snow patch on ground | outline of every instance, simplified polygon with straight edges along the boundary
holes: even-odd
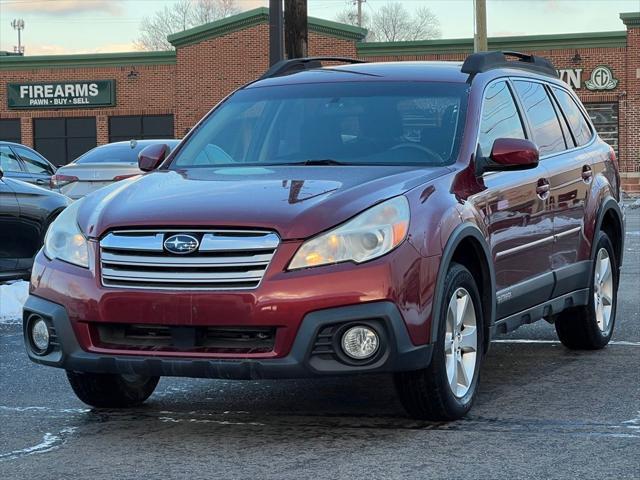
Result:
[[[22,320],[22,308],[27,299],[29,284],[27,281],[18,281],[0,285],[0,323],[9,324],[20,324]]]

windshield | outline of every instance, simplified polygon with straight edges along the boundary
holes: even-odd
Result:
[[[425,82],[341,82],[337,83],[305,84],[249,88],[239,91],[226,101],[203,122],[177,153],[170,168],[227,166],[309,164],[384,165],[442,165],[454,163],[461,137],[468,92],[468,84]]]
[[[133,149],[129,143],[123,144],[116,144],[99,147],[93,149],[79,157],[74,163],[80,164],[91,163],[110,163],[114,162],[133,163],[137,163],[139,152],[145,147],[154,143],[163,143],[168,144],[172,150],[179,142],[178,140],[157,140],[157,142],[136,142]]]

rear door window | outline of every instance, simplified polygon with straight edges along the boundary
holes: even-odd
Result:
[[[537,146],[541,157],[566,150],[566,146],[560,123],[544,85],[540,83],[519,80],[515,80],[514,85],[532,129],[533,140]]]
[[[29,150],[25,148],[19,147],[14,147],[15,152],[18,154],[23,161],[29,173],[38,174],[52,175],[54,173],[52,167],[46,161],[39,157],[36,153]]]
[[[20,162],[12,150],[7,146],[0,146],[0,165],[4,173],[10,172],[17,173],[17,172],[22,173],[22,168]]]
[[[522,139],[526,138],[522,122],[509,87],[506,81],[500,81],[492,84],[485,91],[479,139],[479,143],[482,155],[487,156],[490,154],[494,141],[499,138],[515,138]]]
[[[569,93],[562,89],[558,88],[553,88],[554,93],[570,126],[572,132],[577,146],[582,146],[589,142],[592,136],[592,132],[588,122],[587,121],[576,103]]]

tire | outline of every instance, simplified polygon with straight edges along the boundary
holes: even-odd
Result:
[[[429,368],[416,371],[396,373],[394,377],[396,388],[402,404],[412,418],[435,421],[449,421],[459,419],[469,411],[476,396],[483,353],[483,328],[484,322],[479,291],[472,275],[463,265],[452,263],[445,278],[444,297],[436,300],[440,302],[440,315],[437,320],[438,334]],[[466,312],[473,312],[475,324],[475,352],[471,351],[468,344],[473,335],[469,324],[460,332],[461,336],[450,334],[454,314],[449,307],[464,304],[464,294],[473,305],[466,304],[470,310],[460,309]],[[474,366],[470,382],[462,376],[462,387],[451,376],[453,372],[458,372],[458,358],[463,359],[466,355],[467,360],[463,365]],[[466,344],[461,344],[462,352],[459,358],[456,352],[458,344],[454,337],[467,339]],[[457,300],[453,302],[454,295]]]
[[[565,347],[575,350],[592,350],[604,348],[610,341],[615,323],[619,269],[613,246],[607,234],[603,232],[599,232],[596,237],[596,246],[590,274],[589,293],[589,301],[587,305],[572,308],[564,311],[557,315],[554,320],[556,331],[561,342]],[[605,256],[608,260],[608,278],[607,273],[600,278],[603,266],[598,266]],[[612,282],[608,288],[606,277]],[[601,311],[598,306],[602,305]]]
[[[136,375],[103,374],[66,371],[68,379],[74,392],[79,399],[88,405],[99,408],[122,408],[133,407],[141,404],[154,392],[159,380],[159,376],[149,377]]]

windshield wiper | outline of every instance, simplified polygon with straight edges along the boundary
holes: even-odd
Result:
[[[312,166],[321,165],[319,166],[326,165],[348,165],[348,164],[341,162],[337,160],[326,158],[328,159],[309,159],[304,161],[287,163],[283,163],[282,165],[308,165]]]

